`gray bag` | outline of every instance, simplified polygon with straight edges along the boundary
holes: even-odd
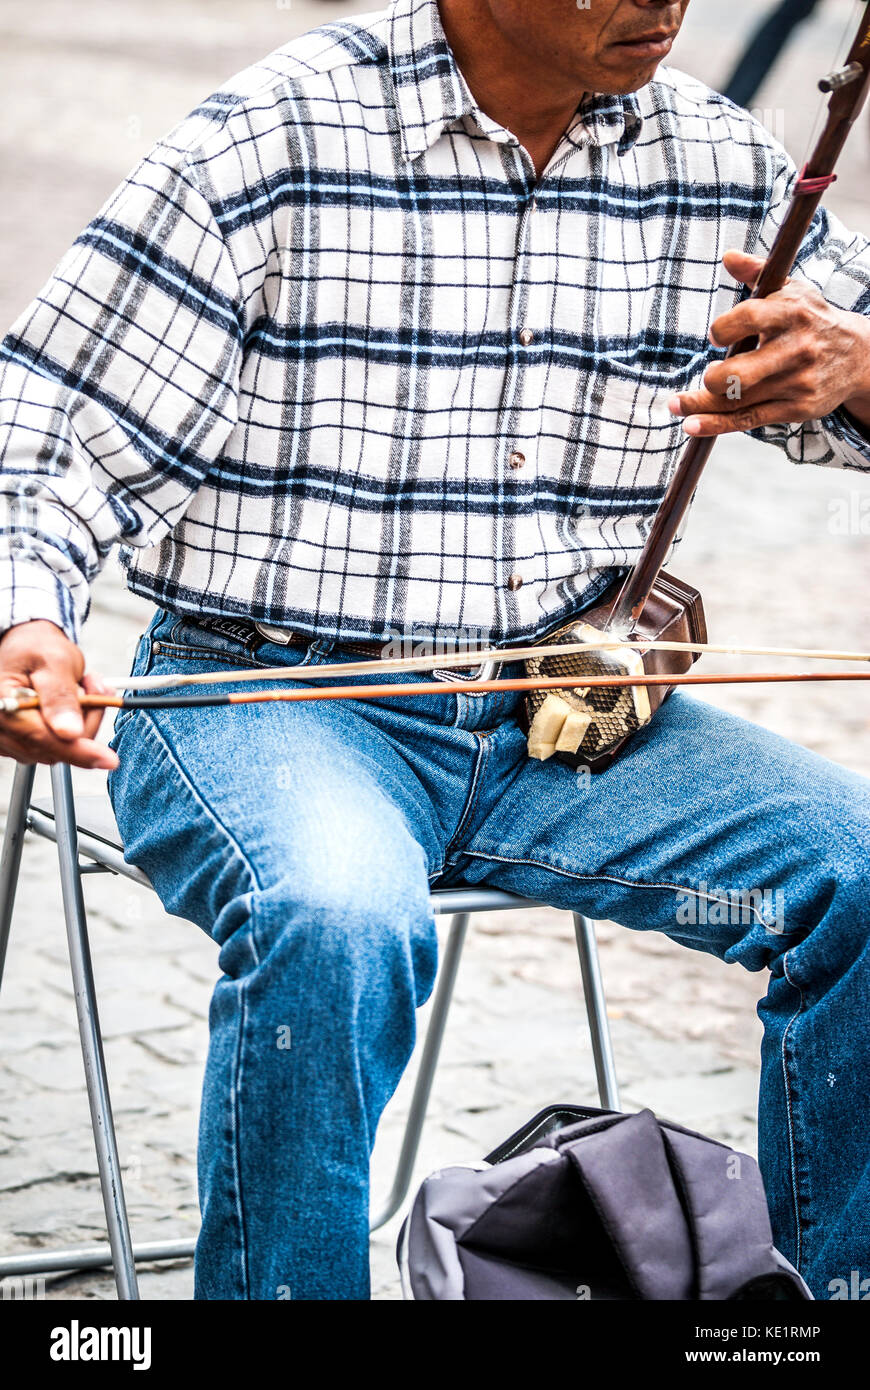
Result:
[[[546,1108],[481,1163],[445,1168],[424,1180],[400,1233],[398,1255],[405,1297],[420,1300],[585,1300],[805,1300],[813,1296],[797,1272],[774,1247],[761,1175],[755,1160],[711,1139],[655,1117],[649,1110],[625,1114],[583,1107],[563,1106]]]

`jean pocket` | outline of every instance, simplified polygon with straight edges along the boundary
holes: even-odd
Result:
[[[190,662],[212,663],[250,670],[253,675],[260,669],[282,666],[291,668],[313,659],[313,644],[305,640],[286,645],[272,641],[247,621],[230,618],[208,618],[201,621],[192,617],[168,615],[154,630],[153,653],[158,666]]]

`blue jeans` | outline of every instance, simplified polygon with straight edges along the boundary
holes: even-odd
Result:
[[[376,1125],[413,1051],[416,1010],[433,988],[437,949],[429,888],[464,883],[497,886],[639,930],[658,930],[690,947],[765,974],[759,1151],[777,1244],[823,1299],[830,1280],[870,1269],[867,1127],[867,858],[870,782],[780,738],[691,698],[675,693],[607,773],[585,780],[564,764],[528,760],[516,693],[120,713],[113,742],[121,758],[109,787],[129,860],[144,867],[167,909],[200,925],[220,946],[201,1114],[199,1176],[202,1229],[196,1259],[196,1297],[211,1299],[367,1299],[369,1161]],[[249,668],[254,685],[258,666],[355,659],[327,643],[291,648],[218,636],[174,615],[158,613],[136,652],[135,673]]]

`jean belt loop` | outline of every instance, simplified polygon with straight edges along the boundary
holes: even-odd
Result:
[[[157,608],[146,630],[146,634],[153,641],[167,637],[175,615],[168,610]]]
[[[334,650],[336,643],[334,639],[322,638],[313,638],[308,649],[309,655],[324,658],[328,657]]]

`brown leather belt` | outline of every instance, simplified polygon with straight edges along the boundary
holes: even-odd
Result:
[[[295,646],[300,645],[308,645],[315,639],[310,636],[287,629],[274,628],[254,621],[252,627],[260,636],[279,645]],[[380,658],[386,644],[382,642],[364,641],[341,641],[334,644],[342,649],[372,658]]]
[[[251,647],[262,639],[273,642],[281,646],[307,646],[317,639],[308,634],[299,633],[291,629],[273,627],[269,625],[243,618],[202,615],[191,620],[204,629],[247,644]],[[341,640],[333,643],[339,651],[353,653],[369,659],[385,659],[385,651],[391,644],[383,641]],[[481,664],[472,662],[466,667],[450,669],[462,680],[465,672],[478,672]],[[439,644],[439,650],[445,654],[460,649],[458,643],[451,647],[449,643]]]
[[[335,647],[341,651],[359,655],[371,659],[385,659],[385,648],[391,644],[383,642],[352,641],[335,641]],[[307,645],[313,640],[310,636],[285,629],[281,630],[271,629],[260,623],[254,623],[253,627],[258,634],[281,645]],[[493,663],[472,663],[467,666],[449,668],[444,674],[454,679],[465,680],[481,679],[485,668]],[[439,654],[445,655],[460,649],[457,645],[439,644]],[[439,672],[436,667],[431,673],[438,679]],[[280,630],[280,637],[270,635]]]

